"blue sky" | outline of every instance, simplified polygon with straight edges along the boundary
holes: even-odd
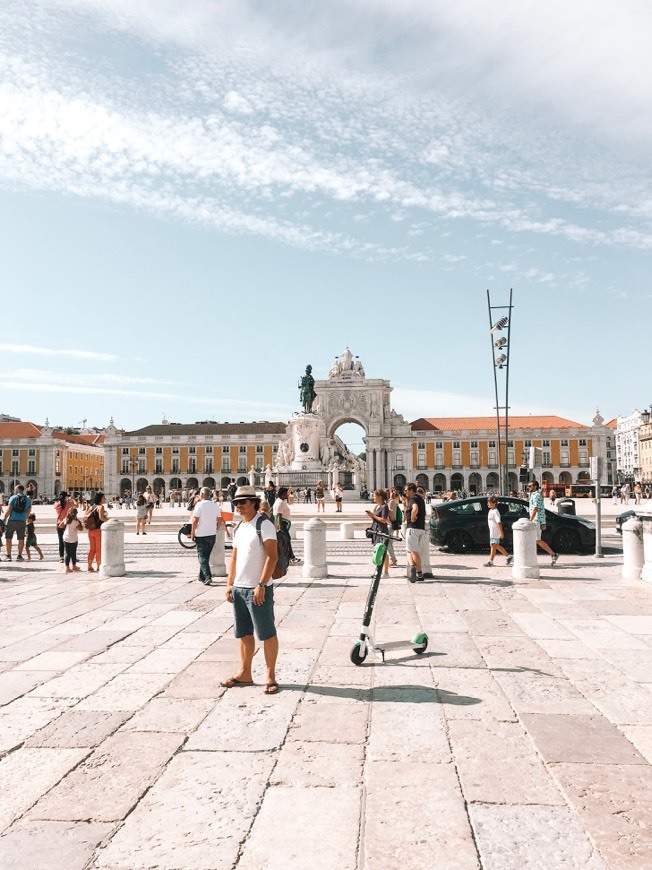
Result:
[[[652,394],[643,385],[652,312],[651,59],[652,6],[631,0],[616,3],[458,0],[455,4],[424,0],[296,2],[188,0],[0,0],[0,229],[4,298],[0,410],[40,423],[105,425],[112,415],[117,425],[133,429],[167,417],[173,421],[286,419],[299,405],[296,381],[308,362],[322,378],[346,344],[362,359],[368,376],[392,381],[394,408],[407,417],[493,413],[493,389],[485,289],[499,305],[514,291],[510,384],[511,413],[555,413],[588,423],[598,405],[606,419],[650,404]]]

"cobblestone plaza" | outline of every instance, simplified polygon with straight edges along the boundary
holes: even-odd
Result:
[[[125,577],[109,579],[60,573],[54,540],[42,522],[45,561],[0,565],[0,867],[57,870],[152,868],[353,868],[646,868],[652,866],[652,588],[620,580],[622,556],[617,546],[606,546],[606,559],[567,555],[553,570],[542,564],[540,581],[514,581],[508,568],[483,569],[483,554],[459,556],[430,551],[435,579],[411,586],[400,569],[380,587],[374,629],[382,640],[400,640],[424,629],[431,639],[426,654],[388,653],[386,664],[370,656],[360,668],[349,663],[349,651],[358,633],[371,570],[367,541],[339,541],[335,524],[328,533],[329,577],[307,581],[296,566],[277,588],[280,694],[264,696],[264,666],[255,655],[255,687],[224,690],[219,682],[236,671],[238,652],[222,581],[209,588],[196,582],[196,556],[177,547],[175,532],[181,515],[159,510],[146,542],[132,534],[133,514],[114,512],[127,523]],[[361,505],[348,504],[344,519],[360,519]]]

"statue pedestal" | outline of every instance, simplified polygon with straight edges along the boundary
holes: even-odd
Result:
[[[291,465],[292,471],[320,471],[322,467],[320,456],[320,439],[325,433],[324,423],[314,414],[299,414],[290,420],[289,425],[291,432],[292,445],[294,454]]]

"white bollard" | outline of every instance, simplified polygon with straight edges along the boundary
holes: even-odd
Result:
[[[354,523],[350,522],[341,522],[340,525],[340,540],[354,540]]]
[[[299,524],[292,522],[289,531],[290,538],[293,542],[297,540],[297,534],[300,527]]]
[[[641,575],[641,579],[646,582],[652,583],[652,515],[645,515],[641,517],[643,530],[644,563]]]
[[[216,533],[216,541],[209,558],[209,564],[212,577],[224,577],[227,573],[225,559],[225,530],[223,525],[220,525]]]
[[[517,579],[540,579],[540,573],[537,560],[537,531],[538,525],[524,518],[515,522],[512,527],[513,533],[513,557],[512,578]]]
[[[101,531],[101,552],[100,577],[117,577],[126,575],[124,557],[124,544],[125,524],[120,520],[113,518],[102,524]]]
[[[644,563],[644,553],[643,524],[638,517],[633,517],[622,525],[623,559],[622,578],[628,580],[640,580]]]
[[[304,525],[304,562],[302,568],[302,577],[307,578],[324,578],[328,576],[328,567],[326,561],[326,524],[318,518],[313,518]]]

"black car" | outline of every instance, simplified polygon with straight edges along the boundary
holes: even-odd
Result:
[[[489,550],[488,512],[487,497],[483,496],[445,502],[433,507],[430,523],[430,542],[436,546],[443,546],[455,553],[466,553],[475,550]],[[559,514],[546,510],[546,528],[543,533],[543,538],[555,552],[564,553],[578,552],[595,548],[596,528],[594,523],[581,517]],[[517,498],[499,496],[497,506],[501,516],[504,534],[503,544],[511,548],[513,539],[512,526],[519,519],[529,519],[528,502]]]
[[[622,534],[622,525],[629,520],[640,516],[641,515],[634,510],[631,509],[616,516],[615,520],[615,524],[616,530],[619,534]]]

